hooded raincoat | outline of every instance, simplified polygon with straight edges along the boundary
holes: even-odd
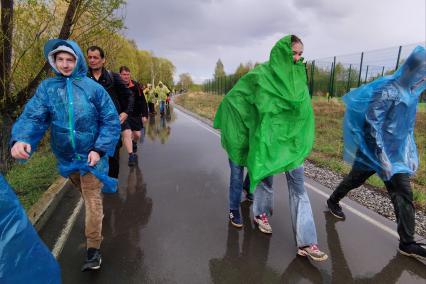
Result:
[[[35,94],[26,105],[23,112],[14,125],[12,131],[11,144],[18,141],[30,144],[34,152],[45,131],[50,127],[51,147],[58,161],[59,173],[66,178],[73,172],[79,171],[82,175],[88,172],[92,173],[108,187],[115,188],[118,180],[108,177],[108,157],[114,154],[115,146],[120,136],[120,124],[118,114],[110,97],[103,87],[86,76],[87,72],[87,66],[82,51],[76,43],[70,40],[53,39],[47,42],[44,48],[45,57],[49,61],[56,76],[42,81]],[[71,48],[77,56],[76,66],[69,77],[63,76],[56,68],[50,52],[59,46],[65,46]],[[87,156],[92,149],[105,154],[94,167],[88,167]]]
[[[162,101],[166,101],[167,97],[167,94],[171,92],[170,91],[167,87],[166,85],[165,85],[160,81],[158,86],[155,88],[155,92],[158,96],[158,100]],[[160,84],[162,85],[160,88]]]
[[[345,147],[344,152],[344,159],[350,163],[356,162],[358,167],[375,170],[384,181],[389,180],[395,173],[406,173],[411,175],[417,170],[419,161],[414,136],[414,128],[419,97],[426,87],[426,52],[424,47],[418,45],[400,68],[392,75],[380,78],[353,91],[343,97],[346,107],[343,130]]]
[[[307,84],[306,71],[302,59],[294,64],[291,43],[291,36],[286,36],[277,42],[271,51],[269,61],[256,67],[240,79],[237,83],[223,99],[217,111],[214,121],[214,127],[221,130],[221,142],[229,157],[236,164],[247,167],[250,177],[252,191],[261,180],[268,176],[294,169],[303,164],[304,160],[310,153],[314,142],[314,116]]]

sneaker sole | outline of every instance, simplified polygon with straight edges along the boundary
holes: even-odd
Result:
[[[242,228],[244,226],[242,224],[238,224],[233,222],[230,220],[230,222],[234,227],[238,228]]]
[[[297,253],[299,256],[308,257],[315,261],[324,261],[328,259],[328,255],[325,254],[323,257],[316,257],[309,254],[303,250],[301,250],[299,249]]]
[[[421,260],[426,260],[426,257],[423,257],[419,255],[415,254],[411,254],[403,251],[398,248],[398,252],[402,254],[403,255],[415,258]]]
[[[102,258],[101,258],[98,266],[90,267],[85,268],[82,272],[94,270],[99,270],[101,268]]]
[[[272,234],[272,231],[269,231],[261,227],[258,222],[254,219],[254,222],[257,227],[262,233],[270,235],[268,234]]]
[[[330,209],[329,208],[329,212],[335,217],[339,219],[345,219],[345,216],[343,216],[343,217],[336,214]]]

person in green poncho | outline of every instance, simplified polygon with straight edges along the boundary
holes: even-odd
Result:
[[[170,92],[170,91],[167,86],[166,86],[160,81],[158,85],[155,89],[155,94],[158,95],[158,99],[160,106],[159,105],[161,115],[164,115],[165,107],[165,103],[167,99],[167,94],[171,93]]]
[[[304,173],[303,162],[310,152],[314,141],[314,115],[307,86],[306,69],[301,56],[303,52],[303,43],[297,36],[288,35],[278,41],[272,49],[269,61],[259,65],[244,76],[238,82],[224,98],[217,111],[214,121],[214,127],[221,130],[221,142],[223,147],[228,153],[231,169],[230,204],[231,202],[229,217],[233,223],[241,222],[239,207],[235,208],[235,199],[241,199],[242,183],[242,174],[235,174],[247,166],[250,182],[250,192],[254,194],[253,212],[255,217],[254,221],[263,233],[273,233],[268,219],[272,214],[273,201],[272,176],[284,172],[287,179],[292,224],[299,255],[307,256],[316,261],[321,261],[328,258],[326,254],[318,249],[316,230],[309,198],[304,187]]]

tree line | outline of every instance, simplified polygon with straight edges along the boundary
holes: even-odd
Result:
[[[105,50],[108,69],[115,71],[122,65],[128,66],[132,71],[133,78],[143,83],[150,83],[157,84],[159,80],[172,87],[175,67],[171,61],[165,58],[156,57],[153,52],[139,49],[134,41],[127,38],[120,33],[124,30],[124,9],[127,2],[123,0],[0,0],[0,112],[0,171],[5,172],[11,165],[8,143],[12,124],[41,81],[50,75],[50,66],[43,57],[43,47],[47,40],[52,38],[71,39],[76,41],[84,51],[90,46],[97,45]]]

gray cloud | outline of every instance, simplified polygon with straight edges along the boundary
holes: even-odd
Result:
[[[292,1],[274,0],[194,0],[179,1],[165,0],[147,1],[128,0],[126,15],[127,35],[135,40],[140,48],[154,51],[155,54],[169,58],[177,66],[177,73],[190,72],[197,82],[212,75],[216,60],[221,57],[227,72],[233,72],[240,62],[267,60],[271,47],[283,34],[294,33],[300,35],[305,44],[305,54],[307,58],[322,57],[396,45],[424,40],[425,30],[425,0],[412,0],[409,5],[397,0],[381,0],[371,1],[367,0],[349,1],[321,0],[296,0]]]

